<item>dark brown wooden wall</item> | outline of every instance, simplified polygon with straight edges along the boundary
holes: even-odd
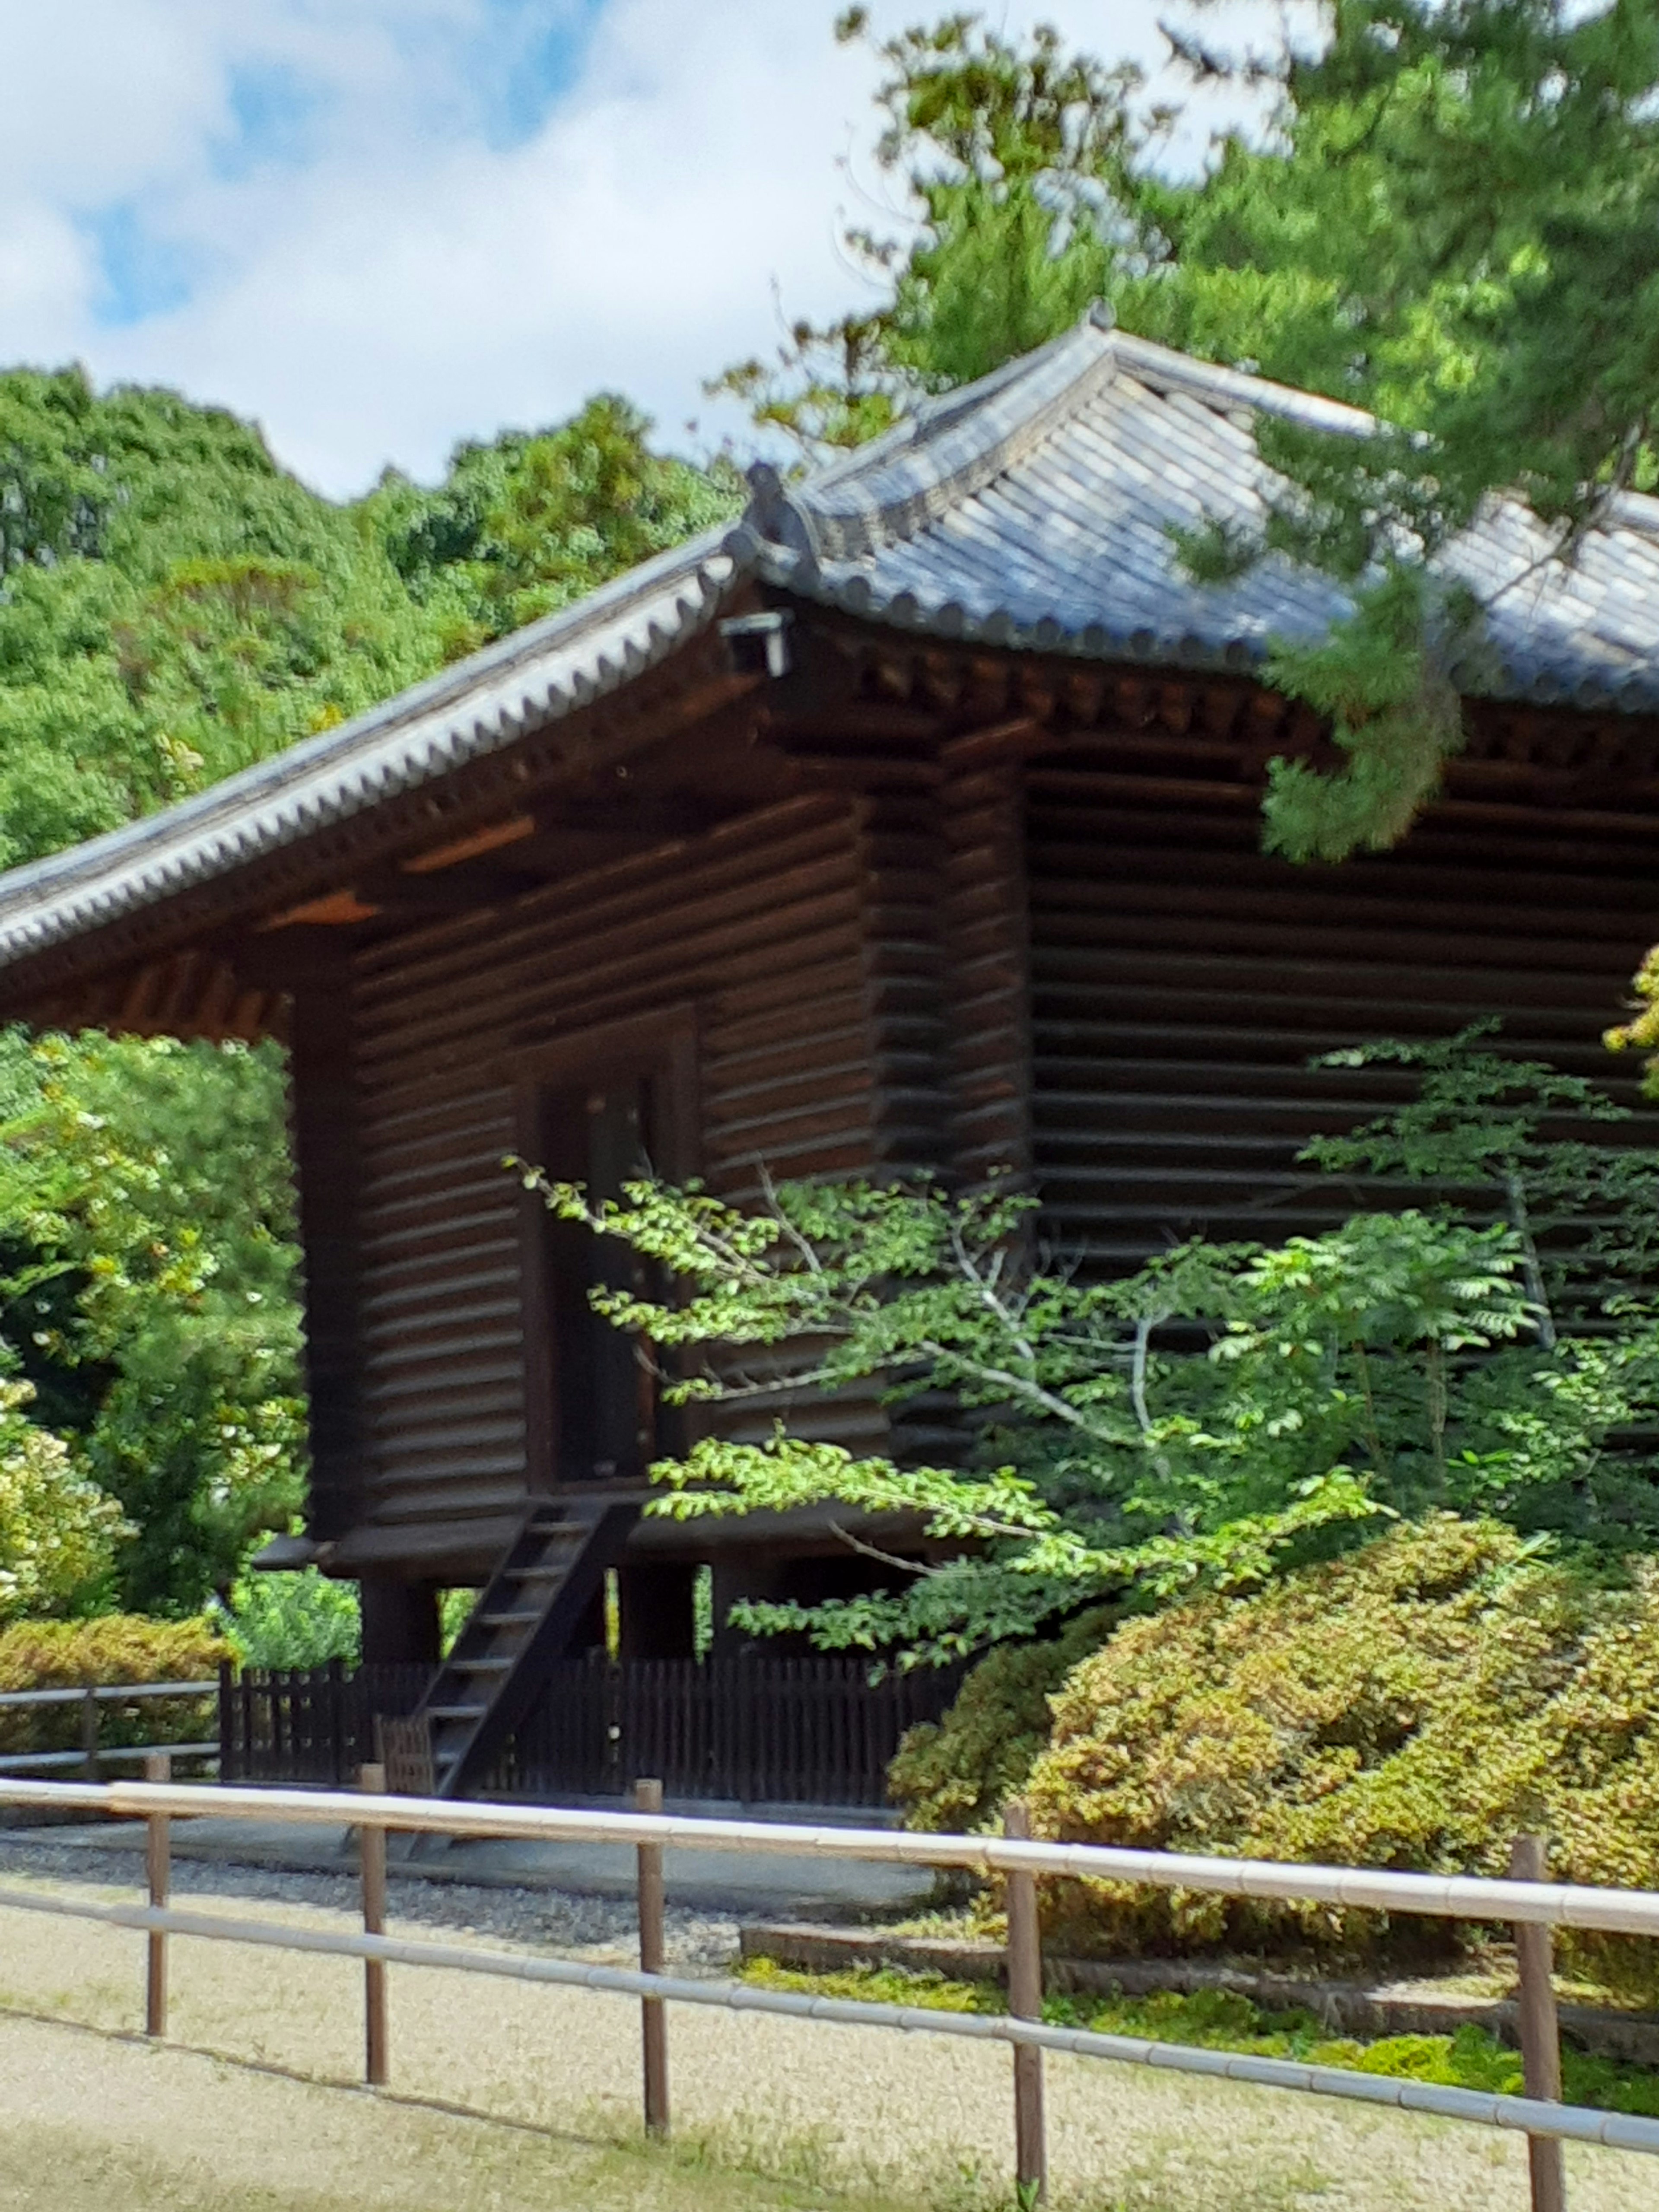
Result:
[[[752,1193],[763,1160],[775,1176],[852,1172],[908,1146],[915,1118],[937,1121],[937,1099],[895,1113],[888,1061],[938,1027],[937,976],[923,986],[932,907],[922,880],[931,853],[913,824],[857,799],[827,794],[782,804],[687,843],[580,877],[500,914],[475,915],[361,955],[356,976],[357,1093],[362,1146],[361,1245],[365,1514],[405,1565],[448,1523],[510,1512],[523,1496],[526,1445],[520,1249],[522,1196],[500,1161],[515,1147],[514,1078],[538,1052],[583,1031],[656,1010],[695,1012],[703,1174],[717,1191]],[[827,1410],[827,1425],[855,1437],[870,1430],[871,1408]]]
[[[1626,1078],[1616,1088],[1635,1103],[1634,1067],[1609,1059],[1598,1038],[1618,1014],[1637,960],[1659,934],[1659,823],[1468,795],[1439,805],[1396,851],[1330,867],[1296,867],[1261,854],[1258,788],[1214,749],[1105,737],[1037,755],[1026,769],[1036,1164],[1054,1233],[1117,1267],[1190,1233],[1269,1240],[1329,1224],[1338,1192],[1293,1158],[1306,1139],[1403,1095],[1400,1076],[1310,1072],[1310,1054],[1373,1037],[1442,1036],[1487,1013],[1504,1015],[1508,1043],[1581,1073]]]

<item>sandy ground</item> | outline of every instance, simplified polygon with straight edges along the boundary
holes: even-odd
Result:
[[[523,2127],[490,2130],[438,2112],[309,2086],[356,2081],[361,2064],[361,1967],[355,1963],[173,1939],[172,2051],[110,2039],[135,2028],[142,2008],[142,1936],[0,1907],[0,2008],[34,2018],[0,2020],[0,2208],[51,2203],[56,2212],[150,2204],[257,2212],[333,2212],[395,2203],[414,2212],[517,2212],[520,2206],[827,2203],[836,2191],[966,2211],[1009,2202],[1010,2056],[1006,2051],[807,2022],[674,2010],[670,2026],[678,2160],[628,2159],[638,2098],[638,2011],[630,2001],[422,1970],[392,1969],[392,2083],[400,2096],[484,2112]],[[1055,2203],[1109,2212],[1523,2212],[1528,2200],[1523,2142],[1481,2130],[1226,2084],[1201,2084],[1051,2057],[1048,2095]],[[1569,2148],[1573,2212],[1659,2212],[1659,2160]],[[349,1917],[315,1907],[191,1899],[192,1908],[337,1928]],[[261,2074],[191,2053],[220,2054],[277,2071]],[[86,2023],[102,2037],[42,2023]],[[745,2167],[717,2177],[708,2161]]]

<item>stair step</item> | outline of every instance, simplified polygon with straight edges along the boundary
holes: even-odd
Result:
[[[426,1708],[425,1717],[434,1722],[454,1721],[475,1721],[487,1710],[486,1705],[480,1704],[463,1705],[435,1705]]]
[[[450,1671],[460,1674],[505,1673],[510,1670],[514,1662],[513,1657],[502,1656],[462,1657],[453,1655],[447,1663]]]
[[[495,1629],[521,1626],[533,1626],[543,1616],[538,1609],[507,1612],[496,1612],[476,1616],[476,1625],[483,1628]]]

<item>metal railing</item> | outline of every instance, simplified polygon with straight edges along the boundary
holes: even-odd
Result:
[[[103,1765],[118,1763],[142,1763],[150,1753],[162,1749],[179,1758],[217,1759],[219,1741],[106,1747],[100,1741],[100,1707],[155,1699],[207,1698],[217,1695],[217,1680],[200,1681],[75,1686],[0,1693],[0,1711],[76,1705],[82,1712],[81,1741],[78,1748],[22,1753],[0,1753],[0,1776],[79,1766],[89,1781],[96,1781]]]
[[[921,1835],[890,1831],[404,1798],[386,1795],[373,1768],[361,1793],[228,1789],[163,1782],[100,1785],[0,1781],[0,1802],[95,1811],[149,1822],[149,1905],[92,1905],[0,1885],[0,1905],[149,1932],[148,2032],[165,2033],[165,1938],[174,1934],[364,1960],[367,2074],[373,2083],[388,2078],[384,1976],[389,1965],[451,1970],[626,1995],[643,2001],[647,2125],[662,2133],[669,2124],[663,2006],[693,2005],[1006,2044],[1015,2049],[1016,2175],[1029,2201],[1041,2196],[1046,2179],[1040,2054],[1046,2051],[1433,2115],[1527,2135],[1534,2212],[1560,2212],[1565,2199],[1559,2146],[1571,2141],[1659,2156],[1659,2120],[1562,2104],[1547,1929],[1556,1927],[1659,1938],[1659,1893],[1603,1889],[1530,1878],[1543,1864],[1536,1838],[1517,1843],[1516,1878],[1499,1880],[1281,1863],[1029,1840],[1021,1832],[1024,1808],[1012,1807],[1005,1836]],[[1042,1982],[1034,1884],[1042,1876],[1144,1884],[1268,1901],[1301,1901],[1512,1925],[1522,1934],[1522,2039],[1528,2094],[1514,2096],[1047,2024],[1038,2017]],[[985,2016],[685,1979],[653,1970],[662,1955],[662,1853],[672,1848],[966,1869],[1007,1884],[1010,2014]],[[642,1970],[594,1966],[384,1936],[386,1832],[632,1844],[639,1854]],[[354,1826],[361,1836],[365,1932],[360,1936],[173,1911],[167,1906],[169,1821],[213,1814],[300,1826]]]

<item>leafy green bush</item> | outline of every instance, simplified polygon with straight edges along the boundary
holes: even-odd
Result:
[[[27,1621],[0,1631],[0,1692],[210,1680],[233,1651],[213,1623],[204,1619],[173,1621],[116,1613],[82,1621]],[[161,1698],[103,1707],[102,1741],[111,1746],[166,1739],[206,1740],[216,1733],[212,1698]],[[18,1753],[73,1748],[80,1741],[81,1713],[77,1705],[0,1709],[0,1752]]]
[[[354,1666],[361,1656],[361,1611],[356,1584],[330,1579],[312,1566],[299,1571],[244,1571],[232,1588],[229,1604],[222,1612],[223,1630],[243,1664],[255,1668],[292,1669],[320,1667],[337,1658]]]
[[[36,1395],[31,1383],[0,1381],[0,1622],[22,1616],[66,1610],[93,1598],[112,1577],[117,1542],[132,1534],[118,1504],[88,1478],[62,1439],[31,1419],[22,1409]]]
[[[1039,1833],[1102,1844],[1451,1872],[1501,1874],[1516,1832],[1541,1826],[1553,1837],[1553,1869],[1569,1881],[1659,1887],[1659,1563],[1644,1563],[1623,1589],[1596,1588],[1501,1526],[1437,1516],[1241,1600],[1213,1595],[1125,1626],[1073,1672],[1053,1700],[1053,1740],[1033,1765],[1028,1791]],[[1456,1939],[1452,1927],[1404,1929],[1380,1916],[1094,1883],[1054,1885],[1046,1904],[1054,1937],[1071,1948],[1175,1950],[1283,1943],[1348,1951]],[[1644,1951],[1620,1942],[1564,1940],[1564,1952],[1633,1987],[1650,1978]]]
[[[1078,1662],[1099,1648],[1118,1618],[1109,1608],[1095,1607],[1080,1615],[1052,1640],[1000,1644],[974,1668],[941,1722],[921,1723],[907,1732],[888,1771],[889,1795],[905,1809],[907,1826],[932,1833],[977,1828],[990,1822],[1005,1800],[1020,1789],[1050,1735],[1049,1699]]]

